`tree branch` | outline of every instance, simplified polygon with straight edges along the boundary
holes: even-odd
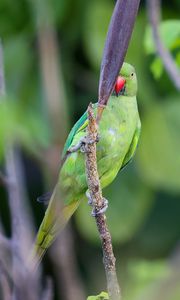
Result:
[[[88,108],[88,114],[89,124],[87,130],[87,141],[92,139],[95,143],[89,143],[87,142],[86,147],[86,173],[89,192],[91,198],[93,202],[93,207],[95,211],[100,210],[103,206],[103,199],[97,167],[96,148],[96,142],[98,135],[96,120],[94,116],[92,108],[92,104],[90,104]],[[106,217],[103,213],[95,216],[96,223],[100,237],[102,245],[103,255],[103,261],[106,274],[107,284],[108,293],[111,300],[120,300],[121,296],[120,295],[120,289],[117,278],[116,271],[115,263],[115,259],[113,251],[111,237],[106,221]]]
[[[9,279],[8,275],[9,275],[4,267],[4,266],[0,261],[0,282],[1,286],[0,286],[2,293],[2,298],[5,300],[11,300],[11,291]]]
[[[3,186],[7,186],[9,183],[7,179],[6,174],[5,176],[1,170],[0,172],[0,184],[5,185]]]
[[[180,72],[177,67],[175,63],[171,54],[165,46],[162,41],[159,33],[159,26],[161,14],[161,5],[160,0],[147,0],[147,5],[149,20],[150,24],[151,24],[154,41],[157,51],[163,62],[165,68],[175,86],[179,91],[180,89]]]
[[[27,197],[25,187],[23,171],[22,164],[19,152],[17,148],[12,141],[6,139],[4,149],[5,147],[5,159],[7,179],[6,180],[8,184],[6,184],[7,191],[8,195],[11,218],[12,235],[11,239],[12,267],[13,288],[12,297],[13,300],[19,300],[23,299],[32,300],[37,300],[39,290],[38,287],[38,281],[37,276],[31,277],[29,273],[26,265],[27,261],[27,254],[32,243],[31,235],[33,226],[30,217],[31,215],[27,206]],[[3,53],[2,46],[0,43],[0,96],[5,95],[5,84],[3,62]],[[29,293],[31,292],[33,285],[33,293]],[[2,101],[5,98],[1,98]]]
[[[45,300],[52,300],[54,299],[54,295],[53,286],[51,278],[48,277],[46,280],[46,286],[44,291],[42,295],[42,299]]]
[[[11,242],[8,238],[6,238],[0,231],[0,246],[6,249],[7,251],[7,249],[11,251],[11,245],[12,247]]]
[[[61,57],[56,30],[53,20],[53,12],[51,4],[45,3],[41,1],[30,0],[36,19],[37,29],[38,47],[43,85],[47,107],[47,114],[52,130],[52,145],[46,153],[47,161],[46,176],[49,180],[47,185],[52,186],[57,179],[59,170],[57,162],[64,143],[68,127],[68,118],[66,103],[66,95],[65,91],[61,65]],[[60,239],[57,239],[50,251],[50,255],[53,263],[53,268],[57,282],[61,280],[62,285],[57,285],[58,293],[61,294],[64,300],[70,300],[73,298],[80,300],[84,300],[85,296],[83,285],[80,278],[76,259],[73,238],[73,233],[70,226],[67,226],[63,231]],[[43,162],[42,166],[45,170]]]

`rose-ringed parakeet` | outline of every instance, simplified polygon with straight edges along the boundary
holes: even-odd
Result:
[[[114,179],[119,171],[130,161],[134,154],[136,149],[140,133],[141,127],[137,105],[136,97],[137,89],[137,79],[134,67],[129,64],[124,63],[121,69],[115,85],[114,90],[102,115],[98,129],[100,138],[97,144],[97,161],[98,171],[102,188],[108,186]],[[88,122],[87,110],[74,126],[70,132],[64,147],[58,181],[51,197],[43,220],[37,235],[35,246],[36,257],[40,260],[45,252],[66,224],[81,202],[88,191],[85,169],[85,155],[79,150],[71,153],[71,149],[77,145],[86,135],[86,130]],[[97,104],[93,104],[93,109],[95,116],[97,113]],[[62,199],[65,202],[62,204]]]

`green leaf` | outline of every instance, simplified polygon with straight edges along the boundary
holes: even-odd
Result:
[[[166,48],[167,47],[168,49],[172,49],[175,47],[179,46],[180,40],[180,21],[178,20],[167,20],[160,23],[159,30],[161,38]],[[145,49],[147,54],[152,54],[156,53],[156,48],[154,42],[154,40],[152,34],[152,30],[150,26],[147,26],[145,34],[144,45]]]
[[[124,300],[126,300],[143,299],[143,297],[141,298],[142,295],[144,295],[144,291],[146,293],[151,285],[159,280],[167,280],[168,276],[172,273],[171,272],[167,263],[165,260],[146,261],[144,260],[130,260],[128,264],[128,279],[124,293]],[[148,299],[145,297],[144,299]]]
[[[108,300],[109,298],[108,294],[105,292],[101,292],[99,295],[95,296],[90,296],[86,299],[89,300]]]
[[[124,291],[124,300],[156,300],[179,300],[180,290],[179,282],[180,276],[178,269],[179,264],[177,259],[174,264],[169,262],[165,260],[143,261],[139,260],[139,261],[130,262],[128,268],[128,279],[131,279],[126,282],[126,287]]]
[[[151,70],[153,74],[155,79],[159,79],[161,76],[163,72],[163,64],[161,58],[157,57],[153,60],[153,62],[150,67]]]
[[[179,67],[180,67],[180,51],[176,56],[176,62]]]
[[[164,278],[169,274],[169,270],[168,270],[166,261],[164,260],[149,261],[143,260],[133,260],[135,261],[131,261],[128,266],[129,271],[134,278],[136,278],[137,281],[147,283],[157,279],[161,277],[161,278],[165,277]]]

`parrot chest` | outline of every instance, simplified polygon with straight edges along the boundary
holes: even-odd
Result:
[[[130,105],[118,106],[111,107],[105,112],[100,125],[99,131],[100,135],[100,140],[97,146],[97,158],[100,159],[107,156],[108,159],[111,159],[112,165],[114,162],[114,160],[119,161],[123,160],[126,154],[133,137],[134,133],[137,123],[137,111],[134,106],[131,102]]]

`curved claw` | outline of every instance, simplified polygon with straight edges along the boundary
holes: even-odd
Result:
[[[88,200],[88,205],[92,206],[93,204],[93,203],[92,199],[88,190],[86,192],[86,196]]]
[[[77,152],[79,150],[83,153],[87,153],[87,149],[86,145],[88,144],[90,145],[96,142],[96,143],[99,142],[100,136],[99,138],[99,134],[98,134],[96,139],[94,140],[87,138],[86,136],[81,138],[79,142],[74,146],[73,146],[70,148],[69,148],[67,152],[70,153]]]
[[[97,216],[105,213],[108,207],[108,200],[105,198],[103,198],[103,205],[101,209],[97,210],[97,208],[93,208],[92,212],[91,213],[92,216],[95,217]]]

